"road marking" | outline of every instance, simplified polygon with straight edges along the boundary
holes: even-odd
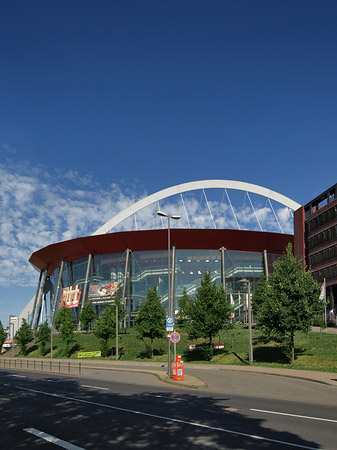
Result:
[[[83,448],[72,444],[66,441],[60,439],[48,434],[38,430],[34,428],[26,428],[23,430],[34,435],[38,437],[61,447],[68,450],[84,450]]]
[[[146,393],[142,395],[147,396],[158,398],[163,398],[176,401],[183,401],[187,402],[190,401],[185,399],[179,398],[170,397],[168,396],[158,395],[148,394]]]
[[[337,420],[323,418],[308,416],[294,414],[278,412],[274,411],[263,410],[257,409],[251,409],[249,410],[259,412],[277,415],[280,415],[293,417],[302,418],[310,420],[322,421],[329,422],[337,423]]]
[[[9,376],[13,377],[22,378],[28,378],[26,376],[18,375],[14,374]]]
[[[87,385],[81,385],[81,387],[91,388],[94,389],[105,390],[109,390],[108,388],[104,387],[95,386]]]
[[[157,419],[196,427],[214,431],[222,432],[230,434],[263,441],[270,442],[303,449],[312,450],[320,450],[316,447],[311,447],[284,441],[268,438],[262,436],[254,435],[218,427],[214,427],[203,424],[174,418],[166,416],[157,415],[144,412],[110,405],[77,398],[60,395],[58,394],[20,387],[15,386],[16,389],[35,393],[66,400],[100,407],[133,414]]]

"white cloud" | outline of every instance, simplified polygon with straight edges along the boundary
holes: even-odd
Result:
[[[0,223],[0,285],[4,286],[17,285],[37,285],[37,273],[28,262],[30,255],[36,250],[52,243],[90,234],[121,210],[139,199],[136,194],[125,195],[118,186],[114,184],[104,189],[92,180],[90,176],[81,177],[77,172],[69,171],[64,173],[59,170],[53,172],[51,168],[38,167],[33,169],[24,164],[20,166],[13,163],[0,165],[0,206],[1,210]]]
[[[93,179],[90,174],[84,176],[75,171],[63,171],[40,166],[31,168],[28,163],[15,164],[12,160],[7,159],[6,164],[0,164],[0,286],[36,286],[39,274],[27,263],[30,255],[36,250],[55,242],[89,235],[119,212],[145,196],[136,185],[128,183],[132,188],[123,189],[115,183],[103,186]],[[135,229],[135,222],[138,229],[167,228],[167,221],[159,218],[156,214],[158,207],[170,214],[178,214],[182,217],[178,222],[172,220],[172,227],[189,228],[213,228],[213,222],[206,202],[199,192],[184,194],[184,206],[179,195],[171,197],[144,209],[136,217],[136,223],[132,217],[121,223],[117,230],[126,230]],[[219,201],[212,199],[209,204],[217,228],[238,228],[230,205],[222,201],[220,192]],[[238,206],[232,203],[241,229],[259,229],[254,211],[248,203]],[[256,214],[265,230],[279,232],[279,228],[271,208],[256,203],[255,208]],[[292,233],[292,219],[286,207],[275,209],[279,221],[285,232]]]

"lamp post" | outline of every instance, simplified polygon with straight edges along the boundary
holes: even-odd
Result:
[[[245,282],[247,283],[248,293],[248,320],[249,340],[249,365],[253,365],[253,354],[252,335],[252,314],[251,307],[250,288],[250,280],[246,279],[243,279],[238,282]]]
[[[168,316],[173,316],[173,309],[171,289],[171,263],[170,254],[171,250],[170,237],[170,219],[180,220],[180,216],[178,215],[169,215],[162,211],[158,211],[156,215],[163,217],[167,217],[168,221]],[[170,379],[171,377],[171,342],[169,338],[168,340],[168,375]]]

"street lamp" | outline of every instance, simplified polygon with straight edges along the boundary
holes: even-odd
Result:
[[[170,237],[170,219],[180,220],[180,215],[169,215],[162,211],[158,211],[156,215],[163,217],[167,217],[168,221],[168,316],[173,316],[173,306],[172,301],[173,299],[171,293],[171,265],[170,254],[171,250]],[[171,377],[171,342],[169,338],[168,343],[168,375],[170,379]]]
[[[247,283],[248,291],[248,319],[249,339],[249,365],[253,365],[253,354],[252,335],[252,314],[251,307],[250,288],[250,280],[246,279],[241,279],[243,280],[239,280],[239,282],[245,282]]]

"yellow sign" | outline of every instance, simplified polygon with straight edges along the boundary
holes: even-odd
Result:
[[[101,351],[93,351],[91,352],[86,352],[78,353],[78,358],[85,358],[96,357],[100,357],[101,355]]]

